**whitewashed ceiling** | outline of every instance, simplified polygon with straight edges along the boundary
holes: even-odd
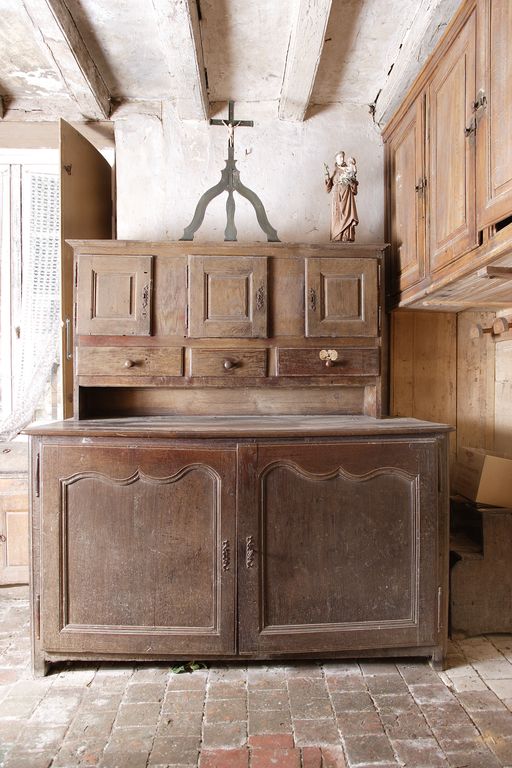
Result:
[[[337,102],[369,105],[379,99],[386,109],[411,80],[436,43],[459,0],[0,0],[0,93],[4,119],[47,119],[60,115],[69,119],[105,119],[127,104],[142,111],[148,102],[168,101],[174,104],[178,115],[185,119],[205,119],[211,111],[211,104],[228,100],[269,103],[283,119],[306,120],[309,107]]]

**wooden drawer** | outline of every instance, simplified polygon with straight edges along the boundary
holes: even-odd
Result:
[[[78,347],[77,375],[120,376],[181,376],[183,372],[183,347],[170,348],[142,347],[130,347]]]
[[[380,350],[376,348],[319,348],[286,348],[278,350],[278,374],[282,376],[309,376],[313,375],[346,376],[380,375]],[[337,356],[334,361],[329,358]]]
[[[267,375],[267,351],[263,349],[254,350],[240,349],[191,349],[191,375],[195,377],[204,377],[221,376],[227,378],[234,377],[263,377]]]

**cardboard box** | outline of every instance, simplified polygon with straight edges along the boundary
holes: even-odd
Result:
[[[484,452],[477,449],[463,448],[459,454],[460,460],[455,464],[452,482],[452,492],[458,493],[476,503],[507,508],[512,508],[512,460]]]

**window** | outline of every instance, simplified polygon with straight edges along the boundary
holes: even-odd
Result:
[[[60,409],[59,344],[60,337],[59,286],[60,275],[59,208],[60,183],[58,162],[55,151],[33,151],[0,153],[0,429],[3,439],[13,436],[27,423],[35,419],[47,421],[58,417]]]

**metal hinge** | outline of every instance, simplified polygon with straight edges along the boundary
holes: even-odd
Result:
[[[35,496],[38,498],[40,495],[40,455],[38,452],[36,456],[35,471]]]
[[[437,627],[437,631],[440,632],[443,624],[442,617],[442,606],[443,590],[441,586],[438,589],[438,596]]]
[[[378,331],[380,335],[382,328],[382,307],[383,306],[379,305],[378,310]]]
[[[38,641],[40,638],[40,595],[36,595],[34,603],[34,629],[35,637]]]

